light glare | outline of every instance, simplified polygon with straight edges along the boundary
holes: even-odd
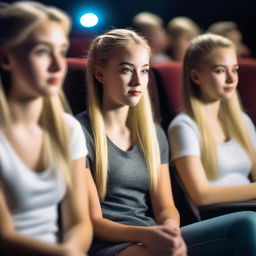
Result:
[[[95,26],[98,22],[98,18],[95,14],[91,13],[86,13],[88,14],[84,14],[81,18],[80,21],[83,26],[87,27],[91,27]]]

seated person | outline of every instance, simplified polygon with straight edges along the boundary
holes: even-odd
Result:
[[[187,17],[176,17],[169,21],[167,25],[167,31],[169,38],[169,45],[168,52],[171,57],[174,61],[182,61],[184,57],[185,53],[186,50],[190,41],[200,33],[200,29],[196,23],[194,21]]]
[[[244,201],[256,199],[256,137],[255,128],[250,118],[241,109],[236,88],[238,83],[238,65],[235,45],[228,39],[221,36],[210,34],[206,34],[193,39],[186,53],[183,66],[183,88],[185,109],[171,123],[168,130],[169,142],[171,149],[171,158],[185,187],[194,203],[198,206],[220,203]]]
[[[168,38],[165,30],[163,26],[163,22],[161,18],[158,16],[152,13],[146,12],[141,12],[134,17],[132,21],[133,27],[142,35],[147,39],[150,46],[152,50],[152,54],[150,60],[151,63],[163,62],[170,61],[171,59],[165,52],[168,46]]]
[[[236,23],[231,21],[221,21],[213,24],[207,29],[207,32],[223,36],[231,40],[236,46],[237,54],[239,58],[245,57],[249,57],[251,56],[251,52],[249,48],[242,42],[243,37],[241,32],[238,28]]]
[[[92,225],[89,217],[85,162],[87,151],[84,134],[78,121],[70,115],[64,112],[61,102],[62,91],[61,89],[67,68],[65,55],[69,44],[68,39],[68,33],[70,29],[70,21],[67,15],[60,10],[34,2],[20,1],[9,5],[1,6],[0,11],[0,141],[0,255],[23,255],[30,256],[34,255],[53,256],[85,256],[91,242],[92,234]],[[61,220],[61,229],[58,224]]]

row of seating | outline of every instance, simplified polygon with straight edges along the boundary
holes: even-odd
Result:
[[[181,81],[182,67],[181,63],[173,62],[167,62],[163,63],[153,64],[150,70],[149,89],[156,120],[160,122],[166,131],[170,122],[182,109],[183,102],[182,97]],[[224,205],[219,205],[197,209],[187,195],[183,188],[178,176],[175,171],[172,171],[173,189],[175,201],[176,205],[180,212],[182,225],[189,224],[196,221],[224,213],[235,211],[245,207],[245,205],[237,204]],[[67,76],[64,85],[64,91],[69,102],[74,115],[85,110],[87,106],[86,87],[86,75],[85,71],[87,62],[86,59],[72,58],[67,58],[68,68]],[[241,59],[239,62],[239,81],[238,90],[245,109],[256,125],[256,103],[254,98],[256,97],[256,60],[252,59]],[[251,205],[250,202],[246,209],[250,209]]]
[[[182,96],[181,81],[182,65],[178,62],[165,62],[163,63],[153,64],[150,73],[149,89],[152,99],[156,120],[160,121],[164,128],[166,128],[170,122],[182,109]],[[86,80],[85,75],[86,63],[86,59],[74,58],[67,58],[68,68],[68,73],[64,85],[64,90],[74,114],[76,114],[86,109]],[[245,110],[255,123],[256,125],[256,105],[255,101],[256,93],[256,59],[241,59],[239,62],[239,78],[238,91]]]

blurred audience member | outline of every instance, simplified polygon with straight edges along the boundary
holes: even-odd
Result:
[[[240,30],[238,28],[236,23],[231,21],[221,21],[213,24],[208,28],[207,32],[223,36],[229,39],[235,44],[237,49],[237,53],[238,57],[249,57],[251,56],[251,52],[249,48],[242,42],[242,34]]]
[[[148,12],[141,12],[134,17],[132,21],[134,28],[142,35],[147,39],[150,46],[152,50],[152,55],[150,61],[152,63],[170,61],[171,59],[165,52],[168,46],[168,37],[163,25],[163,20],[158,16],[152,13]]]
[[[187,17],[176,17],[172,19],[168,23],[167,27],[167,31],[169,36],[170,47],[169,48],[169,53],[172,59],[176,61],[182,61],[186,50],[190,41],[200,33],[200,29],[196,23],[194,21]]]

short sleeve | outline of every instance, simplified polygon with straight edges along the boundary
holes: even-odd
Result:
[[[247,129],[248,129],[249,135],[254,148],[256,149],[256,132],[254,124],[248,115],[244,113],[243,115]]]
[[[165,133],[162,128],[158,125],[156,125],[157,136],[159,145],[160,155],[161,163],[169,163],[169,147],[167,138]]]
[[[67,122],[68,128],[70,131],[70,143],[71,159],[74,160],[84,157],[88,154],[85,137],[81,126],[79,122],[72,116],[68,114],[65,114],[65,119]]]
[[[177,116],[171,123],[168,129],[168,136],[171,154],[171,161],[184,156],[199,156],[201,155],[200,148],[200,141],[199,132],[197,127],[195,123],[190,117],[185,114],[182,113]]]

